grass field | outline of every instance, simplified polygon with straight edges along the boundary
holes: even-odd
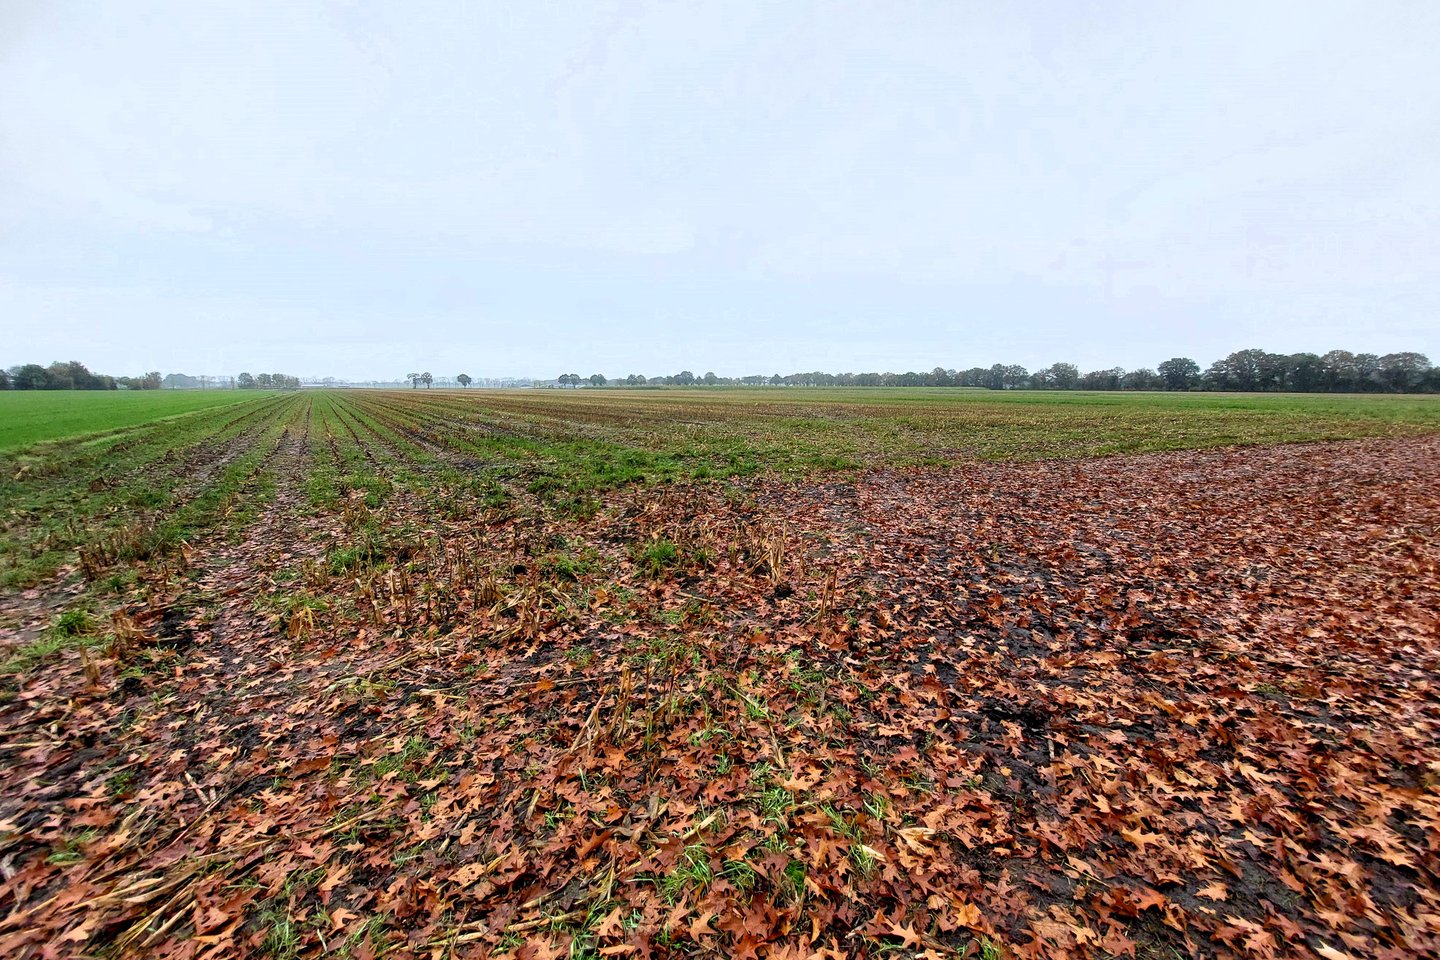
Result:
[[[128,427],[171,416],[254,399],[254,392],[218,391],[2,391],[0,395],[0,452],[46,441]]]
[[[85,956],[620,956],[1091,957],[1432,955],[1440,950],[1440,695],[1440,398],[806,390],[342,391],[277,394],[0,453],[0,956],[35,957],[58,945]]]

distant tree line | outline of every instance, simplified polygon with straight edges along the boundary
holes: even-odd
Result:
[[[36,364],[25,364],[0,370],[0,390],[118,390],[200,389],[231,386],[243,389],[290,390],[301,389],[299,377],[283,374],[258,374],[242,373],[232,381],[227,377],[194,377],[179,373],[164,375],[157,371],[151,371],[136,377],[95,374],[79,361],[61,362],[57,361],[46,367]]]
[[[62,362],[56,361],[47,367],[32,363],[14,366],[0,372],[0,389],[29,390],[100,390],[133,389],[153,390],[161,387],[161,374],[153,371],[138,377],[114,376],[93,373],[84,364],[77,361]]]
[[[264,373],[253,375],[247,372],[243,372],[238,375],[235,385],[239,389],[287,390],[297,390],[301,388],[301,383],[299,377],[276,373]]]
[[[415,389],[423,385],[428,389],[438,384],[443,388],[449,388],[457,385],[463,389],[477,383],[484,387],[514,388],[532,386],[535,382],[530,378],[475,378],[466,373],[460,373],[449,379],[442,376],[438,377],[428,372],[407,374],[403,379]],[[347,384],[354,386],[386,387],[394,383],[377,381],[360,381]],[[331,378],[326,378],[323,382],[329,385]]]
[[[1075,364],[1060,362],[1032,372],[1019,365],[1003,364],[959,370],[937,367],[928,372],[884,373],[802,373],[721,377],[711,371],[699,376],[690,371],[652,377],[634,373],[614,381],[599,373],[585,377],[572,373],[561,374],[554,382],[567,387],[592,386],[844,386],[857,387],[912,386],[1064,390],[1128,390],[1377,393],[1440,392],[1440,371],[1423,353],[1401,352],[1382,355],[1333,350],[1322,355],[1311,353],[1279,354],[1251,348],[1233,353],[1203,369],[1192,358],[1174,357],[1151,368],[1128,370],[1118,367],[1081,373]],[[98,375],[78,361],[54,362],[47,367],[31,363],[0,370],[0,390],[92,390],[184,388],[206,387],[212,380],[152,371],[137,377]],[[238,389],[295,390],[302,386],[299,377],[277,373],[252,374],[244,372],[233,381]],[[413,388],[433,386],[435,377],[427,371],[406,376]],[[464,387],[474,380],[462,373],[454,379]]]
[[[960,370],[937,367],[928,372],[884,373],[804,373],[719,377],[711,371],[697,377],[691,370],[655,377],[634,374],[612,381],[599,373],[587,378],[568,373],[556,378],[560,386],[578,387],[583,381],[593,386],[699,385],[892,387],[896,386],[963,387],[991,389],[1209,391],[1375,393],[1440,392],[1440,367],[1432,367],[1426,355],[1410,352],[1379,355],[1336,350],[1320,355],[1312,353],[1279,354],[1253,349],[1234,352],[1203,370],[1195,360],[1176,356],[1153,368],[1127,369],[1118,367],[1082,373],[1075,365],[1062,362],[1031,372],[1022,366],[1001,364]]]

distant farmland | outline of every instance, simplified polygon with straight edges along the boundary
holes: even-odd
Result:
[[[0,656],[0,956],[39,956],[47,946],[95,956],[1137,956],[1412,956],[1440,954],[1436,828],[1440,818],[1440,397],[986,392],[950,389],[611,390],[0,396]]]

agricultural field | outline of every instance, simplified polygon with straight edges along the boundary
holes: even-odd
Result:
[[[42,391],[0,391],[0,452],[51,440],[126,428],[164,418],[243,401],[255,395],[233,391]]]
[[[84,435],[18,436],[0,468],[0,957],[1413,957],[1440,953],[1440,398],[819,390],[334,392],[253,395],[148,422],[98,418]]]

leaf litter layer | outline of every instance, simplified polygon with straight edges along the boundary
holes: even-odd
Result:
[[[7,956],[999,956],[1413,956],[1440,953],[1440,702],[1436,698],[1440,437],[1035,464],[871,471],[843,480],[633,488],[608,495],[591,516],[480,508],[440,481],[416,482],[405,434],[336,406],[311,430],[276,441],[274,506],[243,532],[153,573],[143,599],[117,612],[106,647],[77,647],[7,681],[0,791],[0,954]],[[359,435],[374,483],[347,483]]]

